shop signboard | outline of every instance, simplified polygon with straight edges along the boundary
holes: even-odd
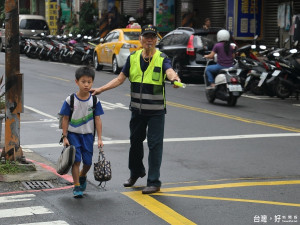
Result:
[[[175,29],[175,0],[156,0],[155,3],[155,24],[160,32],[167,32],[172,30]]]
[[[227,0],[227,28],[234,36],[236,40],[251,40],[255,35],[262,36],[262,25],[263,17],[262,19],[263,4],[263,0]]]
[[[108,3],[108,12],[110,12],[112,10],[115,5],[115,0],[109,0],[107,1]]]
[[[45,17],[49,27],[51,35],[52,34],[56,34],[57,32],[57,0],[45,0],[45,8],[46,10]]]
[[[60,2],[58,2],[58,5],[60,5],[61,12],[61,16],[60,21],[62,24],[66,24],[70,21],[71,15],[71,9],[68,5],[66,0],[60,0]]]

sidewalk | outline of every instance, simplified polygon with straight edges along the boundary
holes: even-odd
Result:
[[[38,154],[34,152],[27,152],[23,151],[23,155],[24,155],[27,161],[32,163],[35,165],[36,171],[30,171],[22,173],[5,175],[0,175],[0,193],[9,192],[20,191],[33,190],[26,188],[22,182],[41,181],[49,181],[51,185],[55,188],[59,188],[67,186],[71,188],[73,184],[72,185],[73,180],[71,175],[67,174],[62,176],[56,173],[55,165],[54,164]],[[35,191],[39,189],[34,189]]]

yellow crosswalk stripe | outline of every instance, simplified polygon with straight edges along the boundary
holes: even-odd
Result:
[[[196,225],[196,223],[195,223],[176,212],[172,209],[158,201],[151,197],[152,196],[142,194],[141,191],[136,191],[132,192],[124,192],[123,194],[127,196],[150,211],[156,215],[170,224],[177,225],[185,224],[186,225]]]

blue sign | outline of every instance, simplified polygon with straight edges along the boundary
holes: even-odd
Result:
[[[228,0],[227,15],[227,30],[232,34],[234,33],[235,21],[234,22],[235,15],[234,0]]]
[[[228,13],[227,14],[227,29],[231,31],[237,40],[243,40],[252,39],[255,35],[262,36],[262,17],[263,5],[262,0],[228,0],[227,9]]]

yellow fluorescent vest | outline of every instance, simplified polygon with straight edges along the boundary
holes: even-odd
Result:
[[[135,111],[139,111],[140,114],[160,114],[165,113],[165,94],[164,81],[166,77],[162,70],[163,62],[164,58],[161,52],[157,50],[153,56],[151,61],[146,71],[143,73],[141,69],[140,63],[140,59],[142,50],[138,50],[130,56],[130,64],[129,79],[131,83],[131,101],[130,106],[131,110]]]

